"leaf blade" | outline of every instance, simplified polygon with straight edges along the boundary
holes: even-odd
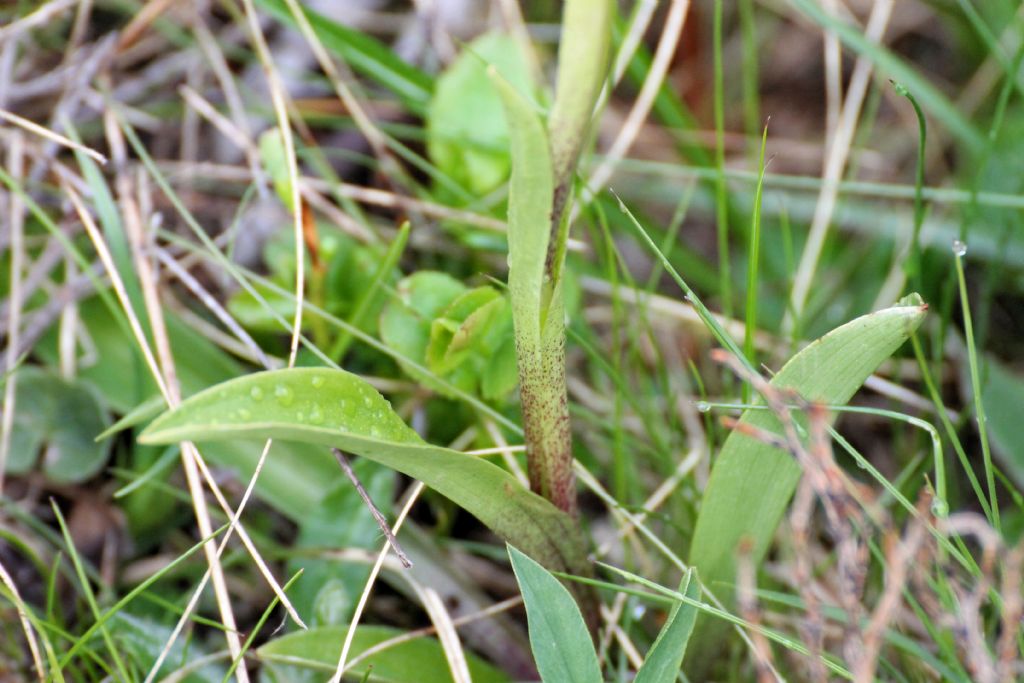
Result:
[[[508,227],[509,267],[508,281],[514,317],[516,340],[520,353],[535,354],[540,347],[544,318],[545,274],[550,235],[551,217],[554,189],[550,149],[546,130],[530,103],[492,68],[488,71],[502,99],[508,124],[513,159],[509,190]]]
[[[504,539],[518,544],[553,570],[589,574],[583,535],[575,522],[544,499],[522,487],[512,475],[488,461],[456,451],[427,444],[392,411],[388,402],[360,377],[344,371],[321,368],[302,368],[257,373],[228,381],[189,398],[176,409],[157,418],[138,438],[144,443],[173,443],[185,440],[218,442],[249,438],[272,438],[341,448],[416,478],[460,505]]]
[[[546,683],[600,683],[602,679],[596,655],[583,617],[568,591],[556,578],[531,558],[509,544],[508,554],[526,606],[531,647],[542,679]]]
[[[712,471],[698,518],[690,553],[690,561],[700,572],[709,587],[713,582],[731,582],[735,574],[734,551],[743,536],[749,536],[753,542],[751,557],[756,564],[761,560],[799,479],[800,468],[789,455],[743,434],[737,428],[726,440]],[[871,373],[903,343],[923,319],[926,305],[910,303],[896,306],[857,318],[820,338],[794,356],[771,381],[773,386],[795,390],[808,399],[831,405],[844,405]],[[778,420],[768,411],[746,410],[739,422],[779,433]]]
[[[649,651],[635,678],[633,683],[674,683],[677,679],[691,634],[698,614],[697,609],[691,604],[679,601],[674,605],[664,626]],[[693,600],[700,599],[700,586],[695,570],[691,568],[680,582],[678,592]]]

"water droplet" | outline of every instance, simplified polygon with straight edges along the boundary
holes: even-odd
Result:
[[[252,387],[249,392],[252,399],[257,402],[262,400],[264,395],[262,388],[258,387]]]
[[[382,434],[380,429],[376,426],[372,426],[370,430],[370,436],[373,438],[380,438]]]
[[[696,405],[697,410],[702,413],[706,413],[711,410],[711,406],[708,402],[704,401],[699,401]]]
[[[347,402],[344,398],[339,401],[339,406],[341,410],[345,410],[347,407]]]
[[[237,418],[242,421],[246,421],[251,418],[251,414],[249,410],[243,408],[237,411]]]
[[[294,394],[291,388],[285,385],[278,385],[275,387],[274,394],[276,399],[281,406],[290,406],[294,401]]]
[[[322,410],[317,406],[313,406],[310,412],[309,417],[309,421],[313,424],[320,424],[324,421],[324,416]]]
[[[373,406],[373,402],[370,396],[368,395],[364,397],[364,405],[368,408],[372,407]]]
[[[296,414],[296,419],[300,422],[305,422],[306,420],[306,416],[304,412],[305,411],[298,411]]]
[[[944,518],[948,516],[949,512],[948,504],[944,500],[937,498],[932,501],[931,508],[932,514],[937,518]]]
[[[325,379],[321,376],[317,375],[312,377],[311,383],[314,388],[318,388],[324,386]]]
[[[867,469],[867,466],[866,461],[857,458],[856,463],[859,469]]]
[[[967,245],[959,239],[954,239],[952,245],[952,250],[955,255],[959,257],[965,256],[967,252]]]
[[[636,605],[633,609],[633,617],[636,621],[642,619],[646,612],[646,607],[643,605]]]
[[[347,433],[349,430],[348,426],[345,424],[338,424],[336,428],[339,432],[343,433]]]

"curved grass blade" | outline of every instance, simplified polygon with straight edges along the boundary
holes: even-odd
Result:
[[[370,459],[421,481],[467,510],[502,538],[517,545],[551,570],[587,575],[591,574],[586,558],[584,538],[578,524],[547,501],[525,489],[512,475],[490,462],[460,452],[427,444],[396,415],[382,395],[357,376],[341,370],[304,368],[257,373],[223,383],[187,399],[178,408],[159,417],[138,437],[142,443],[165,444],[187,440],[203,442],[269,438],[335,447]],[[578,599],[586,595],[577,590]]]
[[[801,474],[801,469],[789,454],[743,434],[737,429],[726,439],[708,481],[690,552],[690,561],[711,589],[718,582],[731,583],[735,576],[735,551],[743,536],[753,541],[751,558],[757,564],[762,559]],[[893,307],[858,318],[830,332],[795,355],[770,382],[775,387],[795,390],[807,399],[830,405],[844,405],[876,368],[905,342],[922,321],[927,308],[915,294]],[[780,434],[781,427],[776,417],[768,411],[746,410],[739,422]]]
[[[603,680],[594,647],[582,615],[566,588],[544,568],[509,544],[508,554],[526,606],[531,647],[542,680],[546,683],[599,683]]]

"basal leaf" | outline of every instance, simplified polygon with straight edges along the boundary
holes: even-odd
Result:
[[[341,370],[305,368],[258,373],[232,380],[195,395],[153,422],[140,436],[142,443],[172,443],[185,440],[211,442],[270,438],[336,447],[382,464],[421,481],[467,510],[502,538],[516,544],[552,570],[588,574],[583,535],[575,521],[542,498],[524,488],[512,475],[489,461],[448,449],[427,444],[397,416],[383,397],[360,377]]]
[[[534,561],[510,545],[508,553],[526,606],[531,647],[542,679],[545,683],[599,683],[603,680],[591,637],[580,611],[570,594],[558,579]]]
[[[76,483],[94,476],[106,463],[110,447],[109,443],[96,443],[96,437],[108,426],[108,418],[94,390],[82,381],[69,381],[52,372],[31,366],[19,369],[10,452],[7,467],[9,473],[23,473],[31,469],[42,451],[42,468],[50,480],[61,483]]]
[[[724,588],[717,597],[728,600],[731,596],[731,584],[735,575],[735,551],[742,538],[747,537],[753,542],[752,559],[756,564],[762,559],[799,479],[802,470],[790,455],[742,433],[737,428],[727,438],[713,467],[698,518],[690,553],[690,561],[711,589]],[[830,332],[795,355],[772,379],[772,386],[794,390],[807,399],[831,405],[844,405],[877,367],[904,343],[921,322],[927,309],[915,294],[896,306],[858,318]],[[747,410],[740,422],[781,434],[781,427],[776,417],[767,410]]]
[[[532,86],[528,64],[518,40],[506,34],[490,33],[474,40],[438,78],[427,116],[426,126],[428,154],[439,169],[478,196],[496,190],[508,177],[511,165],[508,148],[509,134],[501,99],[487,73],[488,65],[492,66],[514,87],[528,92]]]
[[[678,678],[686,648],[695,623],[698,611],[692,604],[677,602],[672,609],[666,622],[648,653],[634,680],[634,683],[674,683]],[[700,586],[695,570],[690,569],[684,576],[679,586],[678,592],[695,601],[700,597]]]
[[[334,671],[348,627],[331,626],[310,629],[276,638],[258,649],[256,655],[266,666],[267,680],[279,683],[298,683],[306,681],[321,681]],[[441,645],[434,637],[424,637],[406,641],[372,655],[352,668],[345,680],[365,680],[371,683],[419,683],[423,681],[445,682],[452,679]],[[354,658],[370,648],[402,634],[400,630],[379,626],[359,626],[354,637],[350,659]],[[466,659],[473,682],[479,683],[500,683],[509,679],[501,672],[470,653]]]

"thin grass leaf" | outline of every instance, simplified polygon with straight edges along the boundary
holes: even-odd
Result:
[[[595,651],[584,619],[569,592],[560,582],[540,565],[509,544],[508,554],[526,606],[531,647],[542,679],[545,683],[599,683],[603,680]]]
[[[208,442],[271,438],[340,448],[419,479],[467,510],[504,539],[518,544],[544,565],[555,570],[589,574],[583,536],[576,523],[545,500],[522,487],[512,475],[488,461],[453,450],[427,444],[393,412],[388,401],[361,378],[341,370],[305,368],[258,373],[223,383],[193,396],[152,423],[140,436],[140,442],[169,444],[185,440]]]
[[[637,673],[633,683],[673,683],[677,679],[691,634],[699,611],[692,604],[677,602],[673,607],[665,624],[648,653],[643,664]],[[700,596],[700,584],[697,579],[695,570],[691,569],[684,575],[677,591],[696,602]]]
[[[363,74],[394,92],[409,108],[418,113],[426,109],[433,86],[431,77],[398,57],[392,50],[367,34],[346,26],[307,9],[306,16],[316,35],[324,45],[342,58],[356,71]],[[256,4],[280,21],[290,26],[295,26],[295,19],[283,0],[256,0]]]
[[[801,468],[790,455],[735,430],[727,439],[714,465],[698,518],[690,553],[690,560],[710,587],[723,583],[731,583],[735,576],[735,551],[743,536],[753,541],[751,557],[756,564],[762,559],[801,474]],[[924,318],[926,307],[915,294],[894,307],[863,316],[834,330],[811,344],[793,357],[770,382],[774,387],[792,389],[808,399],[830,405],[844,405],[877,367],[904,343]],[[781,428],[776,417],[767,411],[746,410],[741,418],[741,423],[778,433]]]

